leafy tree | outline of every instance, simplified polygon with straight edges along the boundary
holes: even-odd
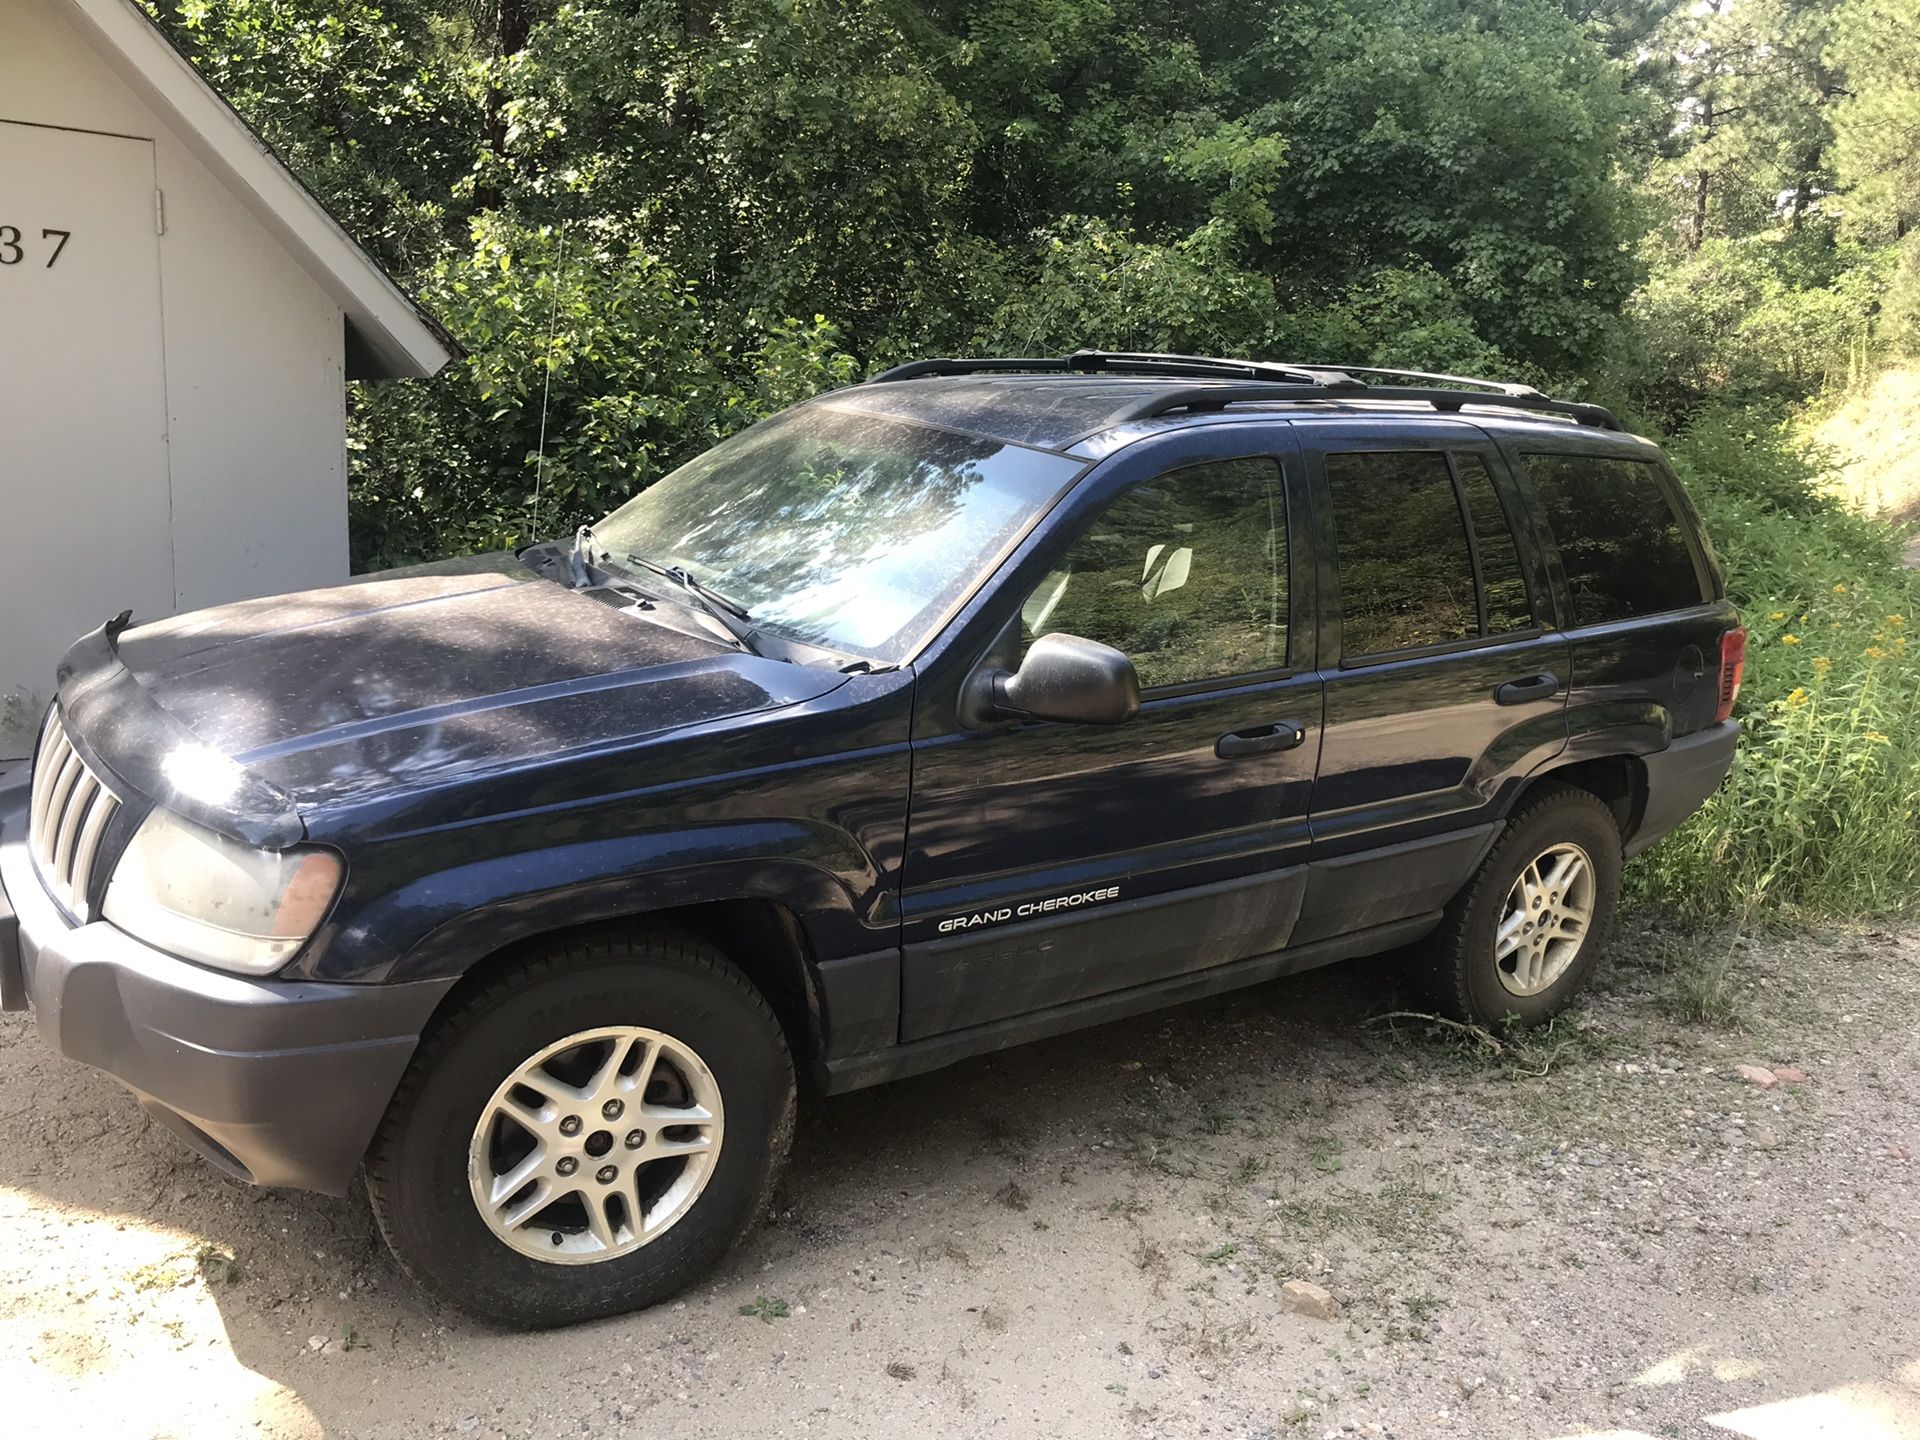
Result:
[[[1657,396],[1673,414],[1718,388],[1815,385],[1833,336],[1871,320],[1877,283],[1841,279],[1879,241],[1840,235],[1827,191],[1900,195],[1898,152],[1878,159],[1868,105],[1899,108],[1904,0],[1844,0],[1874,22],[1843,43],[1826,0],[1749,0],[1702,9],[1665,0],[1237,0],[543,0],[149,0],[176,40],[348,225],[448,323],[470,354],[433,383],[366,387],[351,407],[355,559],[367,565],[528,538],[589,517],[751,418],[863,370],[928,351],[1168,348],[1465,370]],[[1882,75],[1871,100],[1843,84],[1849,67]],[[1877,209],[1903,228],[1902,200]]]
[[[468,186],[480,113],[465,75],[471,32],[462,7],[442,0],[154,0],[157,16],[209,81],[253,124],[356,239],[398,274],[408,277],[433,263],[466,222]]]
[[[1712,234],[1741,235],[1767,228],[1781,219],[1797,226],[1825,183],[1833,101],[1840,91],[1840,77],[1828,61],[1826,44],[1832,25],[1832,0],[1705,0],[1702,4],[1677,8],[1658,40],[1677,56],[1675,119],[1668,159],[1656,170],[1655,181],[1689,250],[1697,250]]]
[[[1885,340],[1910,352],[1920,345],[1920,227],[1920,4],[1913,0],[1847,0],[1836,10],[1828,61],[1846,75],[1847,93],[1835,106],[1832,164],[1836,182],[1846,195],[1843,224],[1862,243],[1895,246],[1885,306]]]
[[[1849,193],[1849,212],[1855,223],[1881,239],[1902,239],[1920,220],[1920,4],[1913,0],[1848,0],[1837,8],[1828,59],[1847,76],[1847,94],[1836,106],[1834,170]]]

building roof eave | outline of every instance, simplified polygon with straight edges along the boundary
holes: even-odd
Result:
[[[342,229],[338,222],[132,0],[66,0],[83,34],[101,55],[175,130],[179,138],[341,307],[352,341],[354,378],[423,378],[437,373],[462,351],[442,326],[399,289],[377,262]]]

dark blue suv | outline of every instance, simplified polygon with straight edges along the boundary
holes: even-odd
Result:
[[[243,1180],[340,1193],[363,1168],[380,1226],[410,1272],[469,1310],[508,1324],[560,1323],[659,1301],[711,1267],[761,1211],[789,1143],[798,1091],[841,1092],[1030,1039],[1392,948],[1446,1014],[1487,1025],[1535,1022],[1562,1008],[1597,966],[1625,859],[1687,818],[1731,764],[1745,638],[1693,509],[1656,446],[1622,433],[1609,412],[1512,386],[1413,373],[1084,352],[1061,360],[922,361],[796,407],[722,443],[570,540],[132,626],[123,614],[68,652],[29,780],[0,795],[0,995],[63,1053],[117,1076],[157,1121]]]

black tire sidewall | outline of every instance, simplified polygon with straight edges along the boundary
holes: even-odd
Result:
[[[406,1104],[383,1155],[377,1208],[390,1243],[415,1275],[476,1315],[513,1326],[568,1323],[650,1305],[673,1295],[719,1261],[758,1216],[791,1133],[795,1088],[792,1065],[777,1023],[745,981],[721,962],[686,958],[637,951],[554,969],[453,1020],[457,1033],[437,1036],[427,1073]],[[628,1255],[589,1264],[548,1264],[520,1254],[492,1234],[473,1202],[467,1169],[469,1144],[482,1110],[503,1080],[540,1049],[579,1031],[621,1024],[654,1028],[687,1045],[706,1063],[719,1085],[723,1110],[722,1145],[712,1173],[692,1208],[663,1234]]]
[[[1564,792],[1528,811],[1502,838],[1489,858],[1464,918],[1460,981],[1470,1017],[1482,1024],[1536,1025],[1560,1012],[1597,972],[1619,898],[1623,861],[1620,834],[1612,815],[1599,800],[1580,792]],[[1524,868],[1552,845],[1571,842],[1584,849],[1595,870],[1595,909],[1586,940],[1571,966],[1551,985],[1534,996],[1516,996],[1501,983],[1495,959],[1495,937],[1508,894]]]

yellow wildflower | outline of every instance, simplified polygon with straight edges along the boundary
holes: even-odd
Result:
[[[1797,645],[1803,642],[1799,636],[1789,633],[1781,637],[1782,643],[1788,645]]]
[[[1906,622],[1904,616],[1900,614],[1889,614],[1886,618],[1886,623],[1891,626],[1898,627],[1904,626]]]
[[[1786,619],[1786,611],[1775,611],[1770,613],[1768,618],[1773,621],[1780,621]]]
[[[1870,730],[1865,733],[1865,737],[1870,743],[1883,744],[1890,743],[1889,738],[1886,734],[1877,730]]]
[[[1803,687],[1795,687],[1786,698],[1786,704],[1793,706],[1805,705],[1809,699],[1809,692]]]
[[[1868,658],[1876,661],[1886,659],[1888,652],[1878,645],[1867,646],[1863,653]]]
[[[1837,594],[1843,594],[1847,593],[1847,586],[1843,583],[1836,583],[1832,588],[1832,593]]]
[[[1830,672],[1832,665],[1830,657],[1823,655],[1813,657],[1812,664],[1816,677],[1823,677]]]

